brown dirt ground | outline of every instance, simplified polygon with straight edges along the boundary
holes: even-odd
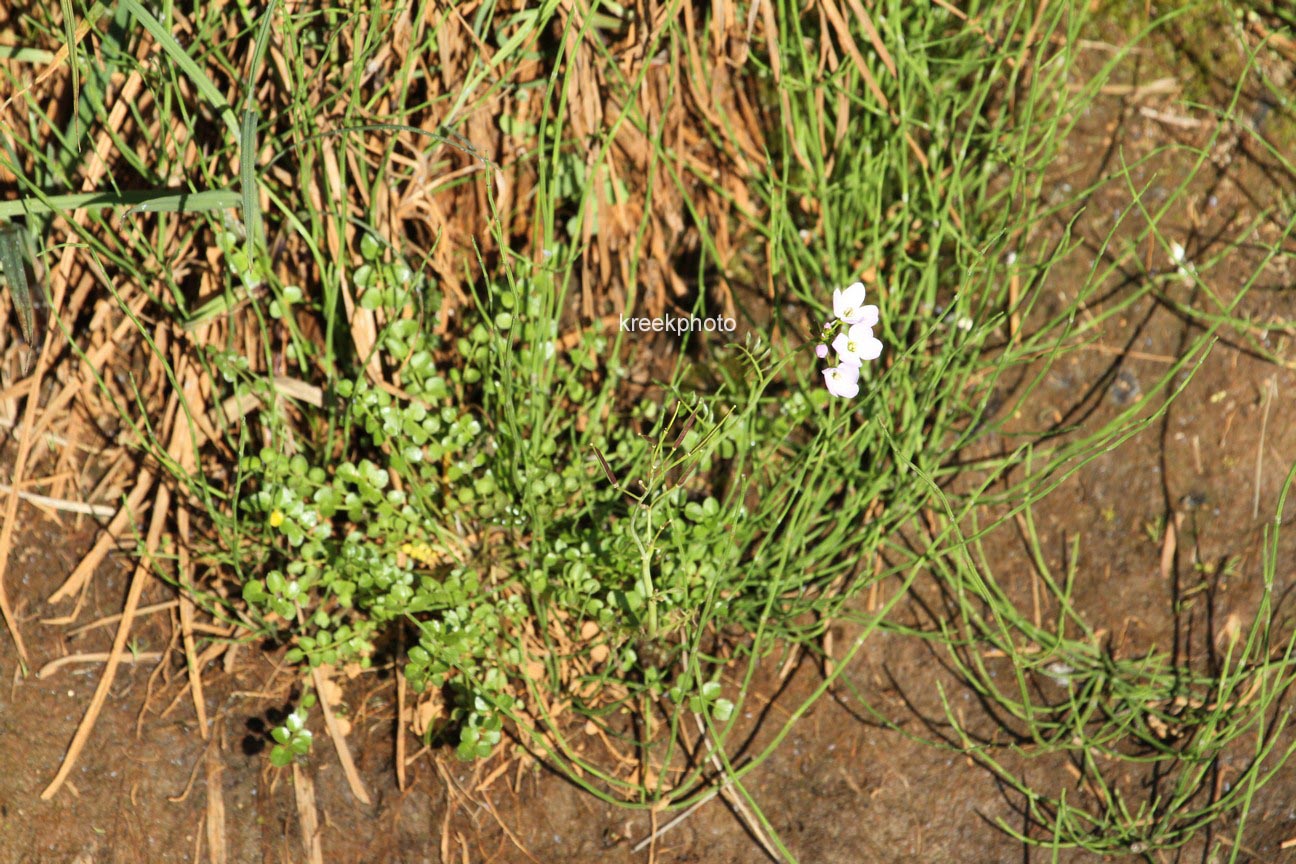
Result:
[[[0,668],[10,682],[0,699],[0,862],[209,861],[208,818],[219,800],[230,862],[291,862],[305,859],[291,774],[271,768],[259,747],[269,713],[284,706],[270,656],[244,650],[231,667],[206,670],[207,704],[218,730],[210,744],[200,738],[180,671],[151,676],[152,664],[123,667],[90,741],[64,789],[47,803],[38,797],[56,770],[98,679],[97,665],[65,667],[44,679],[20,676],[12,641],[0,639]],[[1136,654],[1155,646],[1188,652],[1231,612],[1253,610],[1260,572],[1261,527],[1272,517],[1281,481],[1296,455],[1296,406],[1285,395],[1291,371],[1263,360],[1232,334],[1225,334],[1184,394],[1161,421],[1069,480],[1036,510],[1041,538],[1056,568],[1071,537],[1081,535],[1076,603],[1092,623],[1113,633],[1115,650]],[[441,753],[414,760],[404,792],[397,788],[393,766],[394,682],[375,675],[348,689],[355,727],[350,744],[375,803],[363,807],[352,797],[320,729],[317,755],[304,767],[319,805],[324,860],[335,862],[746,862],[766,860],[738,817],[718,798],[705,805],[646,851],[630,851],[651,829],[651,815],[606,806],[538,767],[513,769],[483,785],[496,763],[468,767]],[[995,819],[1019,820],[1014,799],[983,769],[954,753],[925,746],[867,720],[854,696],[820,700],[747,786],[785,842],[802,862],[1046,861],[1048,851],[1023,848],[993,825]],[[1118,409],[1123,393],[1150,385],[1178,352],[1189,324],[1164,305],[1148,300],[1108,326],[1098,347],[1072,355],[1052,371],[1027,407],[1028,421],[1068,418],[1096,422]],[[1192,207],[1169,214],[1162,228],[1200,262],[1225,246],[1253,214],[1296,189],[1296,183],[1244,137],[1225,133],[1186,199]],[[43,603],[93,541],[92,525],[61,524],[25,505],[7,586],[32,651],[33,669],[67,653],[107,650],[112,634],[106,627],[75,638],[39,620],[63,613]],[[1177,106],[1174,92],[1104,96],[1080,125],[1058,165],[1058,181],[1077,189],[1111,172],[1118,153],[1131,159],[1171,139],[1203,144],[1210,131],[1205,116]],[[972,716],[980,709],[934,654],[915,640],[883,634],[874,637],[848,675],[858,694],[896,723],[930,737],[941,732],[937,682]],[[1281,847],[1296,836],[1296,771],[1287,768],[1256,797],[1242,861],[1296,861],[1296,849]],[[1087,269],[1097,243],[1128,198],[1117,185],[1094,196],[1078,229],[1090,244],[1044,286],[1062,301]],[[751,698],[774,722],[817,682],[820,669],[807,660],[784,682],[769,669]],[[1295,319],[1288,261],[1278,261],[1262,278],[1245,306],[1255,321]],[[996,572],[1023,601],[1030,596],[1031,563],[1011,526],[992,536],[988,549]],[[112,560],[95,575],[80,621],[119,610],[131,571]],[[1228,295],[1255,263],[1253,247],[1243,246],[1209,274],[1214,288]],[[1155,202],[1186,168],[1181,154],[1134,175]],[[1170,580],[1161,574],[1162,536],[1146,528],[1177,513],[1185,515]],[[136,625],[140,651],[165,649],[175,628],[164,611]],[[1227,824],[1161,861],[1206,861],[1231,827]],[[1074,779],[1056,764],[1019,765],[1035,783],[1062,789]],[[1164,75],[1151,61],[1129,64],[1127,83],[1144,83]],[[1294,534],[1289,529],[1277,575],[1289,587]],[[1267,338],[1268,350],[1290,357],[1290,333],[1284,330]],[[1193,565],[1228,561],[1237,566],[1206,575]],[[142,602],[170,600],[170,590],[156,584]],[[1164,270],[1163,252],[1149,248],[1146,259]],[[1276,379],[1279,396],[1266,402],[1265,381]],[[936,586],[919,584],[914,597],[930,597]],[[1076,853],[1057,860],[1088,861],[1098,856]],[[919,604],[901,613],[922,621]],[[1210,589],[1185,602],[1198,583]]]

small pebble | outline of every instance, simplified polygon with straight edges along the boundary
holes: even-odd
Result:
[[[1136,377],[1128,370],[1122,369],[1117,375],[1108,392],[1109,397],[1114,404],[1120,407],[1127,406],[1137,399],[1141,392],[1141,388]]]

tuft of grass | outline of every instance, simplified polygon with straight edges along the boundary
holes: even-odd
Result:
[[[1296,744],[1284,743],[1291,712],[1284,702],[1296,680],[1296,634],[1277,609],[1275,586],[1279,537],[1286,500],[1296,473],[1293,467],[1284,483],[1273,524],[1265,529],[1262,593],[1250,625],[1228,631],[1195,660],[1162,651],[1121,658],[1072,604],[1075,568],[1054,575],[1045,563],[1029,507],[1023,511],[1026,534],[1044,590],[1046,607],[1057,611],[1050,621],[1033,622],[1009,597],[992,573],[981,543],[970,538],[953,553],[934,562],[939,580],[948,585],[956,613],[933,638],[947,647],[958,676],[997,715],[998,732],[991,737],[972,731],[941,690],[941,700],[956,746],[988,769],[1019,796],[1027,831],[999,818],[1000,828],[1022,842],[1054,848],[1081,848],[1099,854],[1153,854],[1182,847],[1206,828],[1234,822],[1235,839],[1240,843],[1254,796],[1296,754]],[[1060,754],[1074,771],[1065,783],[1029,782],[1009,761],[1055,760]],[[1224,764],[1231,764],[1225,784],[1219,780]]]

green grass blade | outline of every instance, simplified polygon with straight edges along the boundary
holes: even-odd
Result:
[[[35,311],[27,278],[21,237],[23,229],[17,226],[8,226],[0,230],[0,266],[10,290],[19,319],[19,323],[24,340],[30,345],[34,345],[35,325]]]
[[[0,201],[0,218],[51,213],[60,213],[80,209],[99,209],[118,206],[131,206],[131,212],[161,212],[190,213],[239,208],[241,204],[241,196],[233,190],[207,190],[200,192],[191,192],[171,190],[135,190],[119,192],[95,192],[33,197],[9,201]]]
[[[56,56],[54,52],[46,50],[12,45],[0,45],[0,59],[11,60],[17,63],[26,63],[36,65],[47,65],[53,62]]]
[[[157,18],[136,0],[122,0],[122,5],[158,42],[164,51],[189,78],[226,123],[236,140],[240,135],[239,122],[226,98],[201,68]]]
[[[272,0],[263,15],[259,29],[247,78],[244,85],[244,100],[243,107],[245,111],[250,110],[255,97],[255,84],[258,72],[264,60],[272,27],[273,17],[278,7],[278,0]]]
[[[72,102],[73,100],[72,115],[74,119],[73,138],[79,139],[80,78],[76,55],[77,48],[76,31],[73,12],[70,0],[60,0],[63,27],[68,53],[68,58],[71,80]]]
[[[250,256],[260,255],[267,247],[264,234],[264,222],[259,206],[255,159],[256,153],[256,112],[248,109],[244,112],[240,138],[240,194],[247,234],[247,241]],[[250,262],[256,258],[250,257]]]
[[[244,84],[244,93],[239,162],[241,191],[250,260],[254,260],[251,256],[262,254],[267,247],[264,229],[264,221],[258,203],[256,169],[257,148],[256,143],[256,112],[253,108],[257,75],[266,54],[274,16],[277,8],[277,0],[272,0],[262,17],[247,78]]]

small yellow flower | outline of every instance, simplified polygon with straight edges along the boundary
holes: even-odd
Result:
[[[268,521],[270,526],[273,528],[277,528],[281,526],[285,520],[285,515],[281,510],[275,509],[270,513]]]
[[[401,552],[419,562],[429,566],[435,565],[439,557],[436,552],[427,542],[418,541],[403,543],[400,547]]]

